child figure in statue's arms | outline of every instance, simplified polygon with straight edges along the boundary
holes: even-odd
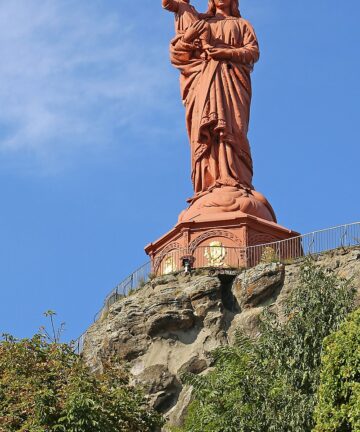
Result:
[[[195,8],[190,4],[190,0],[162,0],[162,4],[163,8],[175,14],[175,27],[176,35],[179,36],[183,35],[190,27],[194,27],[201,28],[199,35],[199,39],[201,43],[201,47],[204,51],[211,48],[209,44],[210,38],[210,28],[207,22],[203,22],[200,26],[196,24],[201,20],[209,16],[206,14],[199,14]]]

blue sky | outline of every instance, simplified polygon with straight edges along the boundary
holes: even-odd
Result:
[[[168,43],[173,34],[173,17],[161,9],[159,0],[126,1],[122,0],[2,0],[0,4],[0,275],[0,332],[8,332],[20,337],[31,336],[44,321],[42,313],[50,308],[56,310],[60,321],[66,321],[65,339],[77,338],[89,325],[108,291],[147,259],[142,248],[172,227],[191,193],[189,152],[178,85],[178,72],[171,67],[168,58]],[[360,4],[358,0],[305,0],[298,2],[279,0],[242,0],[242,15],[254,24],[260,42],[261,58],[253,75],[253,100],[250,137],[255,167],[255,187],[269,198],[281,224],[304,233],[360,219],[359,184],[359,140],[360,60],[358,54],[360,39]],[[203,11],[206,1],[192,2]]]

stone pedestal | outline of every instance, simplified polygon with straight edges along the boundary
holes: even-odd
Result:
[[[182,257],[192,257],[194,268],[209,267],[239,268],[252,266],[258,264],[266,250],[266,246],[256,247],[262,245],[289,239],[299,236],[297,232],[285,228],[277,224],[275,213],[266,198],[260,193],[254,190],[231,187],[220,187],[189,200],[190,206],[180,214],[177,225],[165,235],[145,248],[146,253],[151,257],[153,274],[167,274],[182,269]],[[267,252],[282,259],[301,255],[301,244],[296,240],[288,244],[269,246]]]

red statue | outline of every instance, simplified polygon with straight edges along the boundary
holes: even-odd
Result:
[[[266,198],[253,188],[253,166],[249,142],[247,137],[248,133],[252,92],[250,76],[255,63],[259,60],[259,47],[255,32],[250,23],[241,17],[238,0],[210,0],[207,13],[201,14],[190,4],[190,0],[161,0],[165,9],[174,13],[176,35],[170,45],[171,62],[180,72],[181,93],[186,112],[186,123],[191,147],[193,196],[189,201],[189,207],[183,211],[175,228],[158,241],[148,246],[146,250],[158,264],[172,248],[181,247],[193,254],[197,246],[204,246],[211,240],[225,247],[239,247],[264,243],[285,238],[293,237],[296,233],[277,225],[275,213]]]
[[[237,0],[210,0],[207,14],[200,14],[186,0],[163,0],[163,8],[175,12],[177,36],[171,42],[171,62],[181,71],[181,92],[186,111],[187,128],[191,145],[192,163],[192,179],[195,195],[190,201],[193,205],[182,215],[180,220],[186,220],[198,212],[241,211],[274,221],[276,216],[266,198],[254,190],[252,183],[253,167],[249,142],[247,137],[249,124],[251,97],[251,80],[250,75],[259,57],[259,47],[255,33],[250,23],[241,17]],[[198,199],[202,201],[195,204]]]

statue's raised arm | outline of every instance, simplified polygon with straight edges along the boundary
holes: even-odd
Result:
[[[162,0],[162,7],[167,10],[171,12],[177,13],[179,9],[179,1],[177,0]]]
[[[197,10],[190,4],[190,0],[162,0],[162,4],[163,8],[175,14],[175,23],[176,39],[187,34],[183,42],[194,42],[193,46],[203,51],[211,48],[208,42],[210,37],[209,27],[203,19],[209,15],[205,14],[199,14]]]
[[[195,8],[191,5],[189,0],[162,0],[162,4],[163,8],[175,14],[175,26],[176,36],[184,34],[187,29],[191,26],[195,24],[200,18],[199,14]]]

